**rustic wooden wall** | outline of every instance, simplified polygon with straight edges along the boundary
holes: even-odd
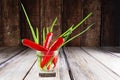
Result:
[[[2,1],[0,4],[0,34],[4,33],[3,32],[2,23],[1,25],[2,21]],[[0,46],[3,45],[3,35],[0,35]]]
[[[1,0],[0,3],[0,9],[1,7],[0,12],[0,46],[18,46],[20,42],[20,36],[19,21],[19,11],[18,4],[18,0]]]
[[[79,45],[84,46],[99,46],[100,44],[100,32],[101,18],[101,1],[99,0],[83,0],[83,16],[85,17],[89,12],[93,12],[93,15],[84,23],[83,28],[84,28],[92,23],[96,23],[95,24],[92,28],[93,29],[91,29],[81,37],[81,44]]]
[[[101,35],[101,46],[120,46],[120,3],[119,5],[120,1],[119,0],[113,1],[115,0],[102,0],[102,19],[101,22],[102,20],[101,24],[102,26],[101,27],[102,29],[101,32],[102,30]]]
[[[119,15],[120,13],[119,4],[118,4],[120,1],[118,0],[116,2],[113,0],[93,0],[95,1],[89,0],[75,0],[77,1],[71,0],[21,0],[25,7],[32,24],[35,27],[33,28],[38,27],[39,29],[40,34],[40,38],[43,36],[41,35],[43,27],[47,27],[49,28],[52,22],[55,18],[56,17],[58,17],[58,21],[54,29],[54,39],[67,29],[73,24],[76,24],[86,16],[89,12],[93,12],[93,15],[79,28],[74,31],[71,36],[73,36],[81,31],[85,28],[92,23],[95,23],[91,30],[90,30],[86,33],[80,37],[79,37],[67,44],[67,46],[120,46],[120,25],[119,23],[120,19]],[[16,46],[20,45],[20,39],[23,38],[28,38],[32,40],[32,38],[30,30],[27,23],[23,12],[19,4],[18,5],[19,1],[17,0],[1,0],[0,5],[0,34],[3,34],[1,35],[0,36],[0,46]]]
[[[80,23],[80,19],[81,20],[83,15],[82,14],[82,0],[75,0],[77,1],[71,0],[63,0],[63,6],[62,4],[63,8],[62,12],[63,10],[62,15],[62,26],[63,32],[67,30],[65,29],[67,29],[74,24],[75,26],[79,21]],[[77,38],[72,41],[68,43],[70,44],[67,44],[67,46],[80,46],[80,37]],[[72,33],[70,37],[71,37],[80,32],[80,27],[78,28]]]

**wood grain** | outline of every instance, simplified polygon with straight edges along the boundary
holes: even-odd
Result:
[[[1,0],[0,5],[0,34],[3,34],[3,30],[2,21],[2,0]],[[0,46],[4,45],[3,44],[3,35],[0,35]]]
[[[113,55],[109,52],[107,52],[103,50],[101,50],[97,48],[83,48],[84,50],[88,52],[88,54],[90,54],[92,56],[106,67],[112,71],[113,72],[120,77],[120,63],[119,65],[120,61],[120,57],[117,57]]]
[[[119,80],[120,78],[120,76],[117,75],[111,71],[102,64],[92,57],[85,52],[81,49],[79,48],[73,47],[71,48],[65,49],[65,52],[68,59],[68,61],[70,65],[71,70],[74,78],[74,80]],[[112,62],[108,62],[108,64],[114,65],[116,62],[110,63]],[[94,54],[96,54],[95,51]],[[99,55],[101,56],[100,53]],[[104,56],[105,57],[108,55]]]
[[[67,63],[65,59],[65,56],[63,50],[61,48],[59,57],[60,59],[59,70],[60,76],[60,80],[71,80],[69,73],[69,69]]]
[[[102,34],[101,39],[101,45],[104,46],[119,46],[120,42],[120,35],[119,30],[120,32],[119,24],[120,26],[119,22],[120,18],[119,17],[120,11],[119,10],[120,8],[118,3],[120,2],[119,0],[116,0],[115,2],[112,0],[102,0],[101,4],[102,6],[102,14],[101,12],[102,16],[101,15],[102,19],[101,22],[102,20],[101,26],[102,24],[102,31],[101,36]]]
[[[101,20],[101,1],[99,0],[93,0],[95,1],[91,0],[86,0],[88,1],[84,0],[83,3],[83,16],[85,17],[88,13],[92,12],[94,14],[87,20],[86,21],[84,24],[83,28],[82,29],[86,28],[88,26],[93,23],[95,23],[93,27],[88,31],[84,34],[82,35],[81,40],[81,44],[80,42],[81,46],[100,46],[100,34]]]
[[[62,17],[62,32],[66,31],[68,28],[74,24],[75,25],[80,22],[80,21],[82,18],[82,0],[75,0],[77,1],[72,0],[66,1],[68,0],[63,0],[63,4]],[[77,38],[67,44],[69,46],[80,46],[80,37]],[[80,28],[77,28],[72,34],[71,36],[73,36],[80,32]]]
[[[4,49],[0,51],[0,65],[12,58],[20,53],[26,49],[27,48],[22,47],[24,48],[20,47],[14,47],[10,48]]]
[[[20,42],[19,40],[20,38],[20,31],[18,25],[19,27],[19,16],[18,12],[19,14],[18,4],[18,0],[11,0],[13,1],[9,0],[2,0],[2,28],[3,26],[2,31],[3,29],[2,36],[3,34],[2,39],[4,46],[18,46]]]
[[[111,52],[116,53],[120,53],[120,48],[118,47],[102,47],[102,49],[105,49],[103,50]]]
[[[0,51],[4,50],[5,49],[9,47],[0,47]]]
[[[0,79],[3,80],[23,80],[23,79],[28,72],[30,68],[31,68],[35,61],[36,60],[35,51],[31,50],[33,51],[29,50],[27,50],[18,55],[13,58],[3,65],[0,66]]]
[[[118,57],[120,57],[120,51],[119,47],[104,47],[100,48]]]

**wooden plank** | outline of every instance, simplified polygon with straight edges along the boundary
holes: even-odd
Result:
[[[120,53],[120,48],[118,47],[102,47],[102,49],[103,49],[110,52],[116,53]]]
[[[61,48],[60,53],[60,57],[59,55],[60,61],[59,67],[60,75],[60,80],[71,80],[70,77],[69,73],[69,69],[67,63],[65,59],[65,56],[63,50]]]
[[[7,53],[7,52],[12,52],[21,47],[1,47],[1,51],[0,51],[0,54],[4,53],[4,52]],[[21,48],[22,48],[22,47]]]
[[[65,51],[68,61],[70,65],[71,70],[74,78],[74,80],[119,80],[120,78],[120,76],[119,76],[115,74],[107,68],[100,63],[95,59],[89,55],[81,49],[79,48],[73,47],[71,48],[66,48]]]
[[[83,28],[85,28],[90,25],[90,24],[95,23],[93,27],[91,28],[93,29],[91,29],[84,34],[81,38],[81,44],[80,42],[81,46],[99,46],[100,44],[100,34],[101,20],[101,0],[93,0],[95,1],[91,0],[86,0],[88,1],[84,0],[83,3],[83,16],[85,17],[88,13],[92,12],[93,14],[84,24]]]
[[[109,52],[107,52],[103,50],[101,50],[97,48],[83,48],[84,50],[88,52],[88,54],[92,56],[102,64],[107,68],[116,74],[120,77],[120,63],[119,65],[120,61],[120,57],[117,57],[113,55]]]
[[[120,50],[120,47],[118,46],[114,48],[118,49],[116,50]]]
[[[32,79],[39,80],[40,79],[39,75],[39,71],[37,61],[29,73],[24,79],[25,80],[34,80]]]
[[[40,15],[40,0],[21,0],[21,1],[23,4],[25,8],[29,18],[34,29],[35,31],[37,26],[39,28],[39,32],[41,30],[40,23],[41,20]],[[21,25],[20,23],[21,27],[21,37],[24,38],[28,38],[32,40],[33,40],[33,38],[28,24],[26,18],[22,9],[20,11],[20,17],[21,15],[20,19]],[[40,37],[42,36],[40,35],[39,35]],[[40,34],[41,32],[38,33]],[[27,35],[26,33],[27,31]]]
[[[112,54],[117,56],[120,57],[120,53],[112,52]]]
[[[36,51],[31,50],[27,49],[29,50],[26,50],[20,54],[16,56],[10,60],[6,63],[2,65],[0,65],[0,79],[3,80],[23,80],[23,79],[29,71],[32,66],[34,63],[36,59],[35,52]]]
[[[5,49],[9,47],[0,47],[0,51]]]
[[[18,4],[18,0],[11,0],[13,1],[9,0],[2,0],[2,24],[3,30],[2,28],[3,32],[2,35],[4,36],[2,42],[3,40],[2,44],[3,42],[4,46],[18,46],[19,44],[20,35],[20,31],[18,25],[19,27],[19,13]]]
[[[65,60],[62,50],[60,50],[60,54],[59,58],[60,60],[59,59],[59,64],[58,68],[59,66],[59,72],[60,70],[59,75],[59,76],[57,80],[70,80],[70,79],[67,66]],[[39,71],[37,61],[36,63],[33,67],[29,73],[25,78],[24,80],[40,80],[40,78],[38,74],[39,74]],[[48,77],[50,78],[45,78],[41,80],[49,80],[47,79],[52,80],[56,80],[56,79],[52,77],[53,78]]]
[[[120,47],[115,47],[117,53],[120,53]]]
[[[108,52],[116,56],[120,57],[120,51],[119,47],[103,47],[100,49],[103,49]]]
[[[118,0],[115,1],[111,0],[102,0],[101,4],[102,6],[102,10],[101,8],[102,12],[101,15],[102,13],[102,21],[101,19],[102,23],[101,26],[102,24],[102,31],[101,35],[102,33],[101,38],[102,38],[101,41],[102,39],[101,45],[104,46],[120,46],[120,34],[119,30],[120,32],[120,27],[118,26],[120,26],[119,22],[120,18],[119,16],[120,12],[119,10],[120,8],[120,4],[119,6],[120,1]]]
[[[53,34],[53,38],[51,42],[52,43],[58,36],[59,38],[59,36],[61,32],[61,0],[41,0],[41,20],[42,18],[41,22],[41,26],[42,28],[45,27],[51,28],[49,27],[52,25],[53,21],[56,17],[58,18],[57,22],[54,27],[53,33],[54,35]]]
[[[62,29],[63,31],[62,32],[66,31],[68,28],[74,24],[76,25],[79,21],[80,23],[80,21],[82,18],[82,0],[75,0],[77,1],[71,0],[63,0],[63,6],[62,17],[63,15],[62,20]],[[80,37],[79,37],[75,39],[68,44],[66,45],[69,46],[80,46]],[[73,32],[71,36],[73,36],[80,32],[80,28],[77,29]]]
[[[0,64],[2,64],[7,61],[21,52],[27,48],[17,47],[12,47],[10,48],[5,49],[0,52]]]

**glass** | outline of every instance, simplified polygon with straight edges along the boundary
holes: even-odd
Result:
[[[40,52],[42,51],[37,51],[37,59],[39,70],[39,76],[42,78],[46,77],[44,78],[49,77],[57,77],[58,76],[57,71],[58,73],[58,55],[59,51],[54,51],[46,52],[44,51]]]

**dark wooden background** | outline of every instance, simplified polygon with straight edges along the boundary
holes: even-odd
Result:
[[[50,27],[51,24],[55,17],[58,17],[58,21],[54,28],[54,39],[59,36],[59,34],[63,32],[73,24],[76,24],[86,16],[89,12],[93,12],[93,15],[79,28],[75,31],[73,33],[71,36],[72,36],[78,33],[84,29],[87,26],[94,22],[95,24],[89,31],[80,37],[79,37],[67,44],[67,46],[120,46],[120,2],[119,0],[113,1],[115,0],[21,0],[24,5],[29,16],[33,26],[39,28],[40,35],[40,39],[42,37],[41,34],[42,28],[45,27]],[[32,36],[31,35],[30,30],[27,23],[24,15],[19,3],[19,0],[0,0],[0,46],[20,46],[21,44],[20,39],[24,38],[28,38],[32,40]]]

